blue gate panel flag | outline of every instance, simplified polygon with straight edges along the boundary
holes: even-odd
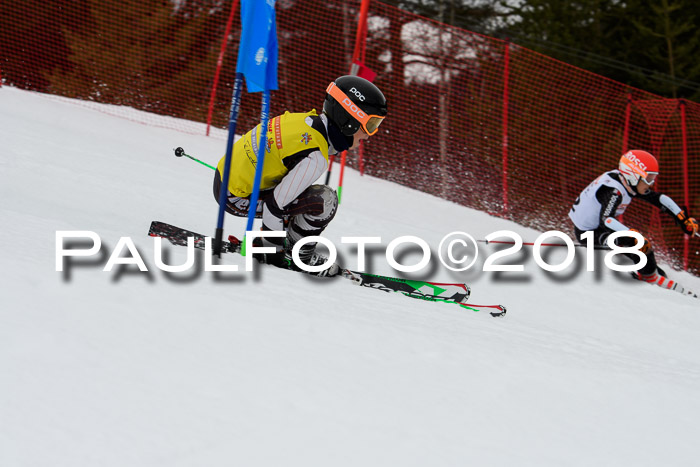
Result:
[[[241,0],[241,13],[242,29],[237,64],[237,72],[244,74],[248,92],[256,92],[278,89],[277,74],[278,48],[276,30],[275,7],[275,0]]]

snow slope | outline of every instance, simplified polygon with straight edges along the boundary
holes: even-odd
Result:
[[[205,272],[201,255],[192,271],[167,274],[154,267],[154,240],[145,235],[151,220],[160,220],[208,234],[215,230],[217,207],[211,193],[212,170],[171,153],[176,146],[213,165],[226,148],[223,139],[187,135],[118,118],[64,100],[4,87],[0,91],[0,230],[2,302],[0,314],[0,466],[13,466],[428,466],[678,466],[697,465],[700,410],[700,301],[634,281],[605,269],[599,257],[597,272],[586,272],[582,262],[561,273],[544,274],[534,263],[530,248],[513,258],[526,266],[521,273],[478,273],[482,261],[469,273],[454,273],[433,261],[429,272],[411,276],[470,283],[473,303],[503,303],[509,314],[501,320],[446,304],[430,303],[354,286],[344,280],[321,281],[275,268],[260,268],[257,273]],[[463,230],[478,238],[508,228],[532,242],[540,233],[409,189],[347,170],[343,205],[325,235],[336,244],[349,267],[357,261],[353,251],[339,244],[342,236],[381,236],[383,247],[401,235],[418,235],[435,249],[446,233]],[[99,234],[103,244],[99,257],[71,259],[63,273],[56,271],[56,231],[88,230]],[[150,271],[141,273],[135,265],[101,271],[121,237],[130,237]],[[378,246],[368,262],[375,272],[395,275]],[[187,256],[184,247],[167,247],[167,262],[181,265]],[[699,291],[700,279],[674,271],[672,277]],[[246,221],[227,217],[226,230],[240,236]],[[243,267],[243,258],[229,256],[223,263]],[[401,258],[408,265],[417,259],[410,251]],[[548,259],[554,264],[562,258],[557,250]]]

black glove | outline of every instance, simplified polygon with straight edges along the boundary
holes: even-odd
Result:
[[[622,236],[616,239],[616,244],[621,247],[636,247],[637,243],[636,239],[630,235],[625,235],[627,236]],[[642,235],[643,239],[643,243],[640,250],[643,254],[647,254],[647,252],[651,250],[651,245],[647,238]],[[641,234],[637,229],[628,229],[631,231]]]

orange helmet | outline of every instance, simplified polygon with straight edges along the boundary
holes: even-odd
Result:
[[[636,187],[640,179],[645,181],[649,185],[653,184],[659,172],[659,167],[656,158],[651,154],[642,150],[631,150],[622,155],[619,164],[619,171],[631,187]]]

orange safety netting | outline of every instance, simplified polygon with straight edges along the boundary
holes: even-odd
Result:
[[[661,98],[574,67],[516,45],[429,20],[375,1],[370,5],[363,63],[377,74],[374,81],[389,99],[389,116],[361,153],[350,153],[349,164],[369,174],[398,183],[541,230],[572,231],[567,212],[583,187],[604,171],[614,169],[623,151],[637,147],[651,152],[660,160],[661,173],[655,188],[700,216],[700,104]],[[214,128],[227,128],[240,28],[237,1],[191,0],[65,0],[49,2],[6,2],[0,12],[0,68],[4,82],[13,86],[115,106],[100,110],[135,118],[124,106],[148,111],[138,118],[145,123],[203,134],[209,119]],[[279,49],[279,90],[272,93],[272,114],[321,108],[326,87],[335,77],[348,73],[354,49],[360,0],[278,0],[276,8]],[[625,213],[625,222],[650,237],[660,257],[696,274],[700,271],[700,239],[687,240],[669,217],[638,201]],[[244,94],[238,125],[239,133],[259,122],[260,96]],[[220,61],[221,65],[215,97],[211,96]],[[230,16],[231,29],[225,38]]]

